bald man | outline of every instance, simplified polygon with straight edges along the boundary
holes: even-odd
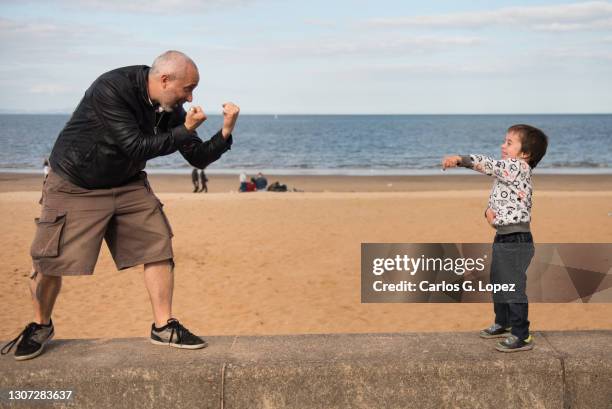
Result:
[[[199,83],[198,67],[189,57],[179,51],[168,51],[156,58],[151,66],[133,66],[120,68],[103,74],[93,82],[55,142],[50,159],[51,169],[43,187],[41,215],[36,220],[36,232],[31,247],[33,266],[30,284],[35,320],[1,350],[6,355],[16,343],[15,360],[32,359],[42,353],[45,345],[55,335],[51,317],[55,301],[60,290],[63,276],[93,274],[103,238],[119,270],[144,264],[144,281],[150,297],[154,321],[151,327],[151,343],[187,349],[199,349],[207,346],[207,342],[193,334],[172,315],[173,269],[172,231],[161,202],[153,192],[143,169],[149,159],[178,152],[195,168],[204,168],[219,158],[232,145],[232,132],[239,114],[239,108],[231,102],[223,104],[223,127],[205,143],[197,135],[196,130],[207,118],[201,107],[193,106],[186,113],[182,106],[186,102],[192,102],[192,93]]]

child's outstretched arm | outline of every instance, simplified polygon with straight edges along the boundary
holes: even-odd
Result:
[[[530,169],[526,162],[518,159],[512,159],[496,160],[485,155],[471,155],[462,157],[462,162],[471,162],[471,168],[479,172],[487,175],[494,176],[502,181],[509,183],[513,183],[522,172],[526,172]]]
[[[525,162],[517,159],[496,160],[490,157],[483,155],[468,155],[460,156],[457,155],[453,156],[448,156],[443,159],[443,169],[450,167],[466,167],[487,175],[494,176],[505,182],[512,183],[522,171],[527,171],[529,167]]]
[[[443,170],[449,168],[461,166],[461,167],[472,168],[472,161],[470,157],[466,156],[453,155],[451,156],[447,156],[442,159],[442,166]],[[496,215],[494,211],[490,207],[485,210],[485,217],[490,225],[493,226]]]

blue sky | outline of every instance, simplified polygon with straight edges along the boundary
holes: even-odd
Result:
[[[87,1],[67,0],[49,1],[23,0],[19,2],[0,0],[0,35],[1,41],[0,112],[71,112],[90,83],[103,72],[123,65],[150,64],[155,56],[168,49],[178,49],[190,55],[200,67],[201,81],[193,97],[210,114],[219,113],[222,102],[230,100],[240,104],[243,113],[393,114],[398,113],[612,113],[612,2],[516,1],[365,1],[187,0]]]

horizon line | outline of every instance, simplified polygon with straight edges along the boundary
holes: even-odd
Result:
[[[612,115],[612,112],[492,112],[488,113],[480,112],[454,113],[445,112],[437,113],[275,113],[263,112],[241,113],[241,116],[411,116],[422,115],[427,116],[444,115],[449,116],[454,115],[458,116],[479,115]],[[27,112],[21,111],[4,111],[0,109],[0,115],[70,115],[74,112],[60,111],[56,112],[40,111]],[[208,114],[209,117],[214,116],[223,116],[220,114]]]

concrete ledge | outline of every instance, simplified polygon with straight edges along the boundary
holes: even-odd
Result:
[[[348,334],[254,337],[208,337],[210,346],[204,350],[190,351],[151,345],[147,339],[58,340],[50,343],[45,354],[33,360],[18,363],[7,355],[0,360],[0,407],[152,408],[156,407],[207,408],[462,408],[612,408],[612,331],[535,333],[536,348],[529,352],[503,354],[493,350],[495,340],[482,340],[472,333]],[[73,400],[62,402],[8,401],[8,390],[73,390]]]

